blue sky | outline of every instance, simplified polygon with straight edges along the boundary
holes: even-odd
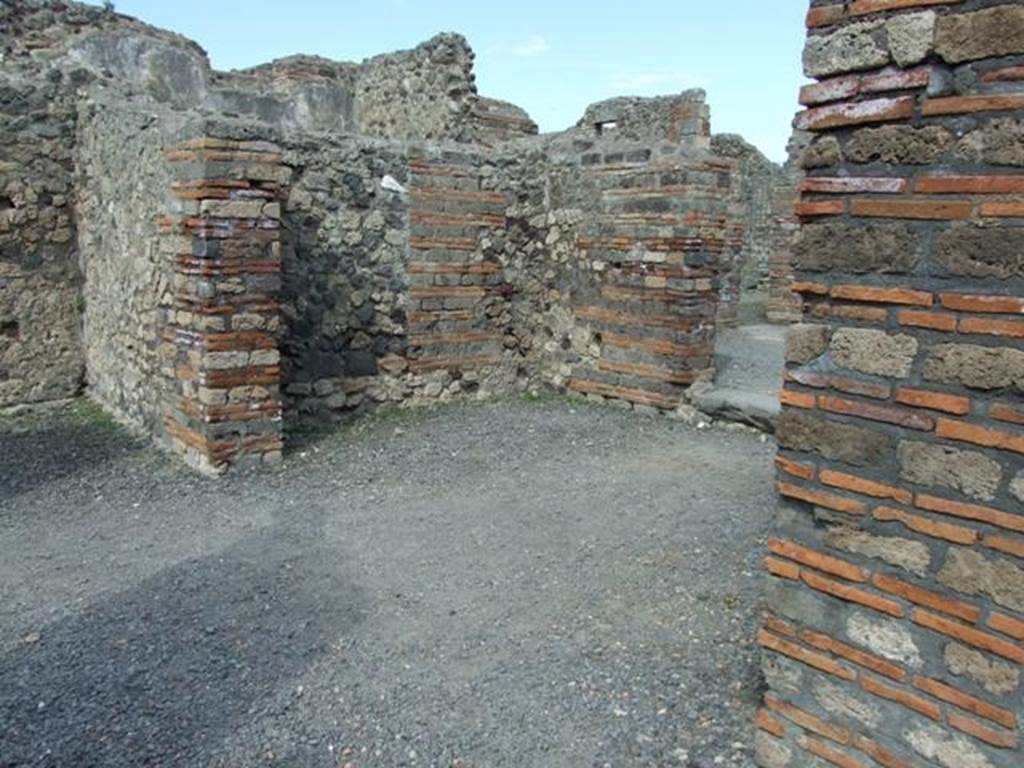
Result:
[[[502,3],[473,0],[116,0],[116,10],[189,36],[206,48],[216,69],[242,68],[294,53],[317,54],[337,60],[355,60],[413,46],[443,30],[465,34],[475,50],[478,88],[482,94],[511,101],[525,108],[544,131],[561,130],[577,122],[587,104],[616,95],[659,95],[701,86],[708,91],[713,131],[740,133],[774,159],[782,160],[802,76],[799,68],[807,0],[732,0],[728,4],[704,0],[590,0],[516,0]]]

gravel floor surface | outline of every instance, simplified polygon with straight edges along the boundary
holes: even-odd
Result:
[[[771,444],[755,433],[725,429],[697,431],[666,418],[559,400],[506,401],[364,420],[356,427],[300,437],[282,467],[261,475],[232,474],[218,481],[196,477],[80,405],[53,414],[0,420],[0,766],[264,766],[500,768],[638,766],[752,766],[750,717],[760,693],[755,636],[762,584],[759,563],[773,508]]]

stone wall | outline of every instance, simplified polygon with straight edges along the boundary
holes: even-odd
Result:
[[[387,138],[472,140],[476,138],[473,112],[477,101],[473,61],[475,56],[464,37],[454,34],[441,34],[409,51],[382,55],[368,60],[360,66],[356,84],[356,130],[362,134]]]
[[[44,19],[22,26],[12,26],[7,7],[0,7],[0,25],[12,34],[0,37],[0,172],[0,408],[72,397],[79,392],[85,370],[80,331],[80,280],[74,223],[73,144],[76,106],[68,91],[82,84],[82,74],[44,65],[25,64],[23,47],[48,31]]]
[[[389,143],[335,138],[321,141],[293,142],[286,146],[285,160],[293,169],[293,183],[283,211],[282,364],[286,406],[290,414],[325,414],[389,401],[388,387],[376,378],[387,370],[380,362],[403,352],[407,286],[405,266],[409,235],[407,195],[400,191],[408,185],[408,160],[404,149]],[[380,185],[385,176],[394,180],[396,189],[389,191]]]
[[[538,127],[524,110],[514,104],[494,99],[481,97],[475,101],[472,112],[472,118],[476,125],[474,131],[475,141],[490,146],[501,142],[538,134]]]
[[[337,62],[314,56],[296,55],[244,70],[227,72],[208,71],[202,78],[210,83],[202,94],[197,94],[197,100],[206,103],[213,111],[252,117],[280,128],[343,133],[356,130],[356,100],[359,66],[353,63]]]
[[[648,98],[636,97],[617,97],[590,105],[577,125],[575,133],[579,136],[595,135],[608,139],[619,139],[646,142],[663,142],[707,150],[711,147],[710,110],[706,102],[706,93],[701,89],[692,89],[677,95]]]
[[[166,394],[159,356],[159,338],[173,295],[170,267],[174,258],[163,249],[158,220],[170,212],[172,178],[163,150],[185,123],[182,114],[168,111],[158,114],[122,109],[113,104],[92,104],[84,108],[78,124],[75,214],[80,261],[83,267],[84,345],[89,395],[123,422],[148,433],[158,429]]]
[[[280,454],[283,417],[328,417],[388,404],[403,406],[551,387],[663,410],[683,405],[689,384],[713,375],[713,345],[722,270],[735,263],[743,238],[736,164],[711,154],[710,113],[702,90],[651,99],[619,98],[592,105],[572,130],[541,137],[522,109],[476,94],[469,44],[459,35],[442,34],[413,49],[354,64],[298,55],[240,72],[214,72],[203,50],[186,39],[100,8],[40,0],[0,6],[10,118],[3,124],[12,181],[0,219],[4,247],[2,360],[4,405],[75,395],[85,375],[90,395],[130,426],[176,449],[192,465],[211,472],[237,461],[273,460]]]
[[[767,562],[769,611],[759,637],[769,689],[759,718],[758,759],[760,766],[922,766],[1006,768],[1023,764],[1019,723],[1024,710],[1024,536],[1024,274],[1022,270],[1024,130],[1024,4],[995,1],[858,0],[852,3],[812,3],[804,66],[817,83],[805,87],[796,126],[816,134],[804,157],[799,236],[794,253],[796,288],[805,299],[804,322],[789,335],[782,414],[778,423],[780,515]]]

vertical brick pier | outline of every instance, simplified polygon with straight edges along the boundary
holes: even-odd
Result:
[[[778,435],[779,519],[767,559],[769,611],[759,636],[769,690],[758,717],[758,765],[770,768],[834,765],[843,768],[1018,768],[1024,764],[1020,733],[1024,652],[1024,135],[1024,3],[942,0],[856,0],[812,4],[804,66],[818,82],[803,89],[796,126],[816,134],[803,159],[806,171],[797,208],[802,223],[793,254],[797,290],[803,298],[803,321],[790,335]]]
[[[742,245],[742,228],[734,203],[734,161],[664,145],[655,152],[643,146],[624,153],[622,147],[584,155],[581,170],[596,199],[586,201],[591,214],[582,228],[578,244],[582,263],[590,268],[574,278],[573,309],[576,318],[592,327],[602,354],[596,359],[583,358],[574,368],[567,389],[582,394],[623,400],[638,405],[671,411],[685,401],[686,388],[697,380],[713,378],[715,333],[723,266],[734,263]]]
[[[411,184],[409,290],[412,310],[409,316],[409,370],[418,374],[440,371],[475,371],[495,366],[501,361],[503,333],[498,319],[512,289],[504,280],[501,264],[484,253],[482,243],[506,227],[507,196],[502,191],[485,189],[480,171],[482,157],[470,153],[447,152],[444,163],[417,156],[410,163]]]
[[[168,149],[165,154],[174,172],[171,193],[173,213],[161,222],[171,263],[173,302],[162,337],[163,372],[170,382],[163,425],[167,443],[192,466],[209,474],[222,471],[228,464],[270,462],[280,459],[282,444],[282,406],[280,392],[280,359],[277,340],[280,324],[278,297],[281,277],[280,226],[282,193],[290,174],[276,145],[263,141],[236,141],[203,136]]]

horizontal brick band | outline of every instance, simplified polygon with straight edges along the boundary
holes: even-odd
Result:
[[[476,355],[433,357],[426,357],[408,361],[409,370],[415,373],[422,373],[439,370],[471,370],[496,365],[500,358],[495,355],[482,354]]]
[[[927,99],[922,106],[922,113],[926,116],[934,116],[966,114],[989,111],[1006,111],[1024,109],[1024,95],[1000,95],[982,96],[962,96]]]
[[[893,687],[867,676],[861,678],[861,687],[866,691],[881,698],[894,702],[938,722],[942,719],[942,711],[939,706],[921,697],[907,691]]]
[[[895,398],[897,402],[907,405],[950,413],[956,415],[967,415],[971,409],[970,399],[963,396],[910,388],[902,388],[897,391]]]
[[[824,737],[837,744],[848,744],[851,739],[850,729],[830,723],[772,694],[766,694],[765,699],[765,704],[768,709],[792,722],[801,728]]]
[[[916,609],[911,616],[914,623],[926,628],[1003,657],[1020,664],[1024,663],[1024,648],[1018,645],[981,631],[953,620],[944,618],[920,609]]]
[[[808,571],[802,571],[801,578],[811,588],[844,601],[858,604],[891,616],[899,618],[905,615],[903,609],[899,604],[868,591],[829,579]]]
[[[928,292],[899,288],[891,288],[857,285],[839,285],[832,287],[829,291],[829,295],[836,298],[858,301],[924,306],[931,307],[934,301],[933,295]]]
[[[891,121],[909,118],[913,115],[916,100],[912,97],[899,97],[895,98],[884,98],[855,102],[851,102],[812,108],[798,114],[793,123],[797,129],[809,131],[821,131],[833,128]]]
[[[954,501],[925,494],[918,494],[915,499],[916,506],[923,509],[986,523],[992,525],[1024,533],[1024,515],[1018,515],[1001,511],[993,508],[980,505]]]
[[[898,665],[819,632],[808,630],[800,631],[800,639],[815,648],[831,653],[859,666],[897,681],[905,679],[907,673]]]
[[[867,510],[866,504],[861,501],[811,488],[795,485],[788,483],[778,482],[776,487],[780,495],[806,502],[818,506],[850,514],[859,515],[865,514]]]
[[[911,530],[924,535],[960,544],[970,545],[976,542],[980,536],[976,531],[960,526],[936,521],[893,508],[882,506],[875,509],[872,514],[874,518],[883,522],[898,522]]]
[[[679,406],[680,399],[633,388],[623,387],[573,377],[566,385],[569,389],[584,394],[591,394],[616,399],[620,399],[635,403],[654,407],[666,410],[671,410]]]
[[[887,575],[876,573],[871,582],[878,588],[893,595],[900,597],[918,605],[945,613],[970,623],[977,623],[981,616],[981,610],[977,607],[959,600],[955,600]]]
[[[791,541],[773,538],[768,541],[768,549],[778,555],[854,582],[866,582],[869,575],[867,571],[853,564]]]
[[[675,371],[656,366],[637,363],[622,363],[601,359],[597,365],[597,370],[639,377],[667,383],[684,385],[693,383],[702,373],[694,371]]]

